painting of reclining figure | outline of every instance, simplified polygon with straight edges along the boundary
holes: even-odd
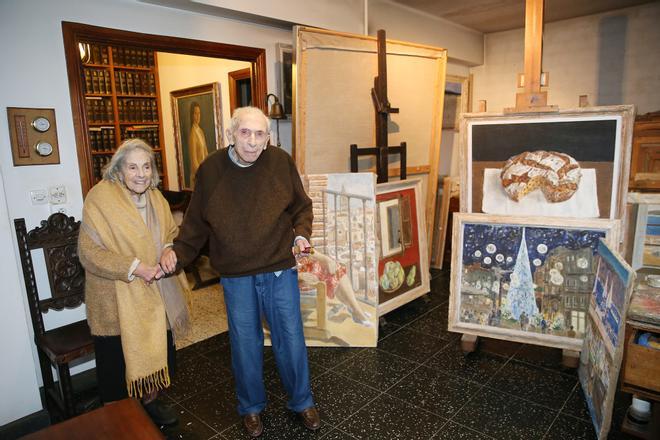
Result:
[[[496,217],[479,214],[460,214],[455,217],[452,256],[452,273],[449,329],[458,332],[571,349],[579,349],[585,334],[588,310],[597,270],[595,254],[600,238],[612,239],[615,235],[615,221],[606,220],[548,219],[540,220],[523,217]]]

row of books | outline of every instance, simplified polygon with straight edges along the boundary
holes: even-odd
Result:
[[[113,120],[113,108],[111,99],[107,98],[95,98],[85,97],[86,106],[87,120],[90,123],[111,123]]]
[[[112,157],[111,155],[98,155],[92,157],[92,164],[93,168],[92,170],[95,183],[101,180],[103,175],[103,171],[105,167],[110,161]]]
[[[155,75],[150,72],[137,72],[115,71],[115,85],[118,94],[139,95],[156,95],[156,86]]]
[[[85,93],[90,94],[90,93],[99,94],[110,94],[112,93],[110,72],[102,69],[98,69],[84,68],[84,80]]]
[[[84,61],[85,63],[109,65],[108,51],[108,47],[104,45],[94,44],[90,43],[85,45],[89,50],[86,59]]]
[[[89,142],[91,150],[95,152],[106,152],[113,151],[115,147],[115,131],[114,127],[101,127],[95,128],[93,127],[89,129]]]
[[[160,143],[159,140],[159,135],[158,126],[148,127],[150,128],[126,127],[122,128],[122,139],[135,138],[139,138],[143,140],[147,143],[154,148],[159,148]]]
[[[113,47],[112,49],[113,61],[115,65],[118,65],[130,67],[146,67],[150,68],[155,65],[154,58],[154,52],[145,49],[121,47]]]
[[[158,123],[158,114],[157,101],[154,99],[141,99],[119,98],[117,101],[119,120],[123,121],[134,122],[149,122]]]
[[[162,155],[160,152],[156,152],[154,153],[155,157],[156,165],[160,176],[163,176],[163,166]]]

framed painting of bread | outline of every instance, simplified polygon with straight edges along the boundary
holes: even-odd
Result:
[[[634,106],[608,106],[559,111],[555,113],[525,114],[497,114],[475,113],[463,115],[461,119],[461,212],[480,212],[496,215],[507,215],[620,219],[625,211],[634,116]]]
[[[579,351],[585,336],[590,301],[598,271],[598,248],[601,238],[611,245],[618,243],[619,220],[595,219],[520,217],[459,213],[454,216],[448,329],[454,332]]]

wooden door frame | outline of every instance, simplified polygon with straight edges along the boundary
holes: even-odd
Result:
[[[252,77],[250,68],[247,68],[234,71],[228,73],[229,94],[230,100],[230,113],[233,114],[233,112],[237,106],[237,100],[238,100],[236,87],[238,81],[246,79],[251,79]],[[252,99],[253,103],[256,102],[253,95]],[[266,107],[265,110],[266,114],[268,114],[268,110]]]
[[[83,198],[93,185],[92,171],[89,167],[90,159],[90,151],[84,125],[85,111],[81,64],[77,44],[81,40],[90,40],[104,44],[134,46],[156,51],[234,60],[250,62],[252,71],[252,92],[254,104],[267,113],[265,101],[255,97],[267,95],[266,54],[265,49],[207,41],[119,30],[115,29],[63,21],[62,28],[75,136],[81,180]]]

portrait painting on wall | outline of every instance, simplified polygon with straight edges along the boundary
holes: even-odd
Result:
[[[380,257],[378,264],[379,314],[382,315],[430,291],[429,269],[426,231],[421,190],[421,181],[417,179],[378,184],[377,191],[377,203],[379,250]]]
[[[378,303],[377,260],[375,221],[376,193],[376,176],[372,173],[335,173],[337,174],[303,175],[303,183],[313,205],[314,221],[310,242],[314,251],[308,255],[296,255],[301,300],[301,312],[307,346],[336,346],[375,347],[378,339]]]
[[[449,315],[449,327],[451,331],[575,350],[579,350],[586,331],[587,315],[598,266],[597,250],[601,237],[613,243],[618,237],[617,221],[602,219],[589,220],[516,217],[495,217],[487,215],[460,213],[454,218]]]
[[[597,269],[595,282],[591,297],[586,333],[581,353],[578,374],[588,408],[599,439],[606,439],[610,427],[619,373],[623,355],[625,318],[631,295],[635,275],[633,271],[623,259],[609,248],[605,242],[601,240],[597,250]]]
[[[634,110],[630,105],[576,110],[531,116],[496,114],[492,115],[468,114],[461,119],[461,139],[463,160],[461,167],[461,210],[467,212],[482,212],[495,215],[532,215],[585,218],[621,218],[625,208],[625,197],[627,192],[631,137]]]
[[[183,190],[193,190],[195,174],[202,161],[212,152],[223,147],[223,132],[219,83],[211,83],[170,92],[171,98],[175,142],[177,150],[177,155],[179,178],[179,187]]]

